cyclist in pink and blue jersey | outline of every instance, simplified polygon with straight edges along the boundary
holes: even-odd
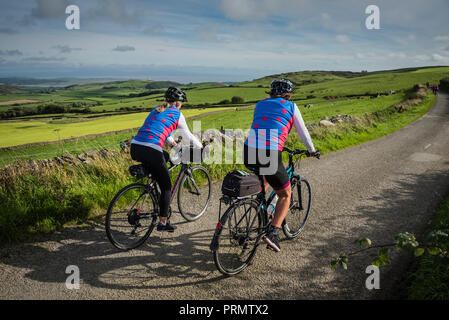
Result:
[[[160,208],[160,218],[157,227],[157,231],[163,231],[174,232],[175,228],[167,219],[170,202],[170,194],[172,186],[167,164],[169,157],[168,153],[162,149],[165,142],[169,143],[172,147],[177,144],[171,136],[176,129],[179,129],[184,138],[193,143],[194,147],[199,148],[203,147],[199,140],[190,132],[185,119],[180,110],[183,102],[187,101],[186,94],[178,88],[170,87],[165,94],[166,102],[152,110],[145,120],[142,126],[134,137],[131,144],[131,159],[141,162],[150,172],[159,185],[161,191],[161,195],[159,200]]]
[[[265,99],[257,103],[254,113],[253,122],[247,139],[244,146],[244,162],[247,168],[263,176],[266,190],[269,183],[279,197],[276,205],[274,217],[264,240],[271,249],[279,253],[280,249],[277,235],[283,221],[287,214],[290,203],[291,195],[291,188],[288,174],[282,162],[282,152],[284,144],[291,129],[295,127],[297,133],[312,156],[319,156],[319,152],[315,148],[297,105],[290,101],[293,90],[293,85],[289,80],[282,79],[272,81],[271,85],[270,98]]]

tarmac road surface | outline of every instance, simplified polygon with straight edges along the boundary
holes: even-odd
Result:
[[[393,298],[401,295],[410,255],[396,252],[390,255],[392,263],[380,271],[380,290],[365,289],[366,267],[371,264],[373,253],[366,253],[349,260],[349,270],[330,271],[330,261],[341,252],[347,252],[359,248],[352,243],[357,238],[368,237],[375,243],[389,243],[397,233],[408,231],[420,236],[424,232],[437,205],[449,189],[449,95],[440,94],[437,103],[425,116],[392,134],[361,145],[323,156],[321,160],[311,159],[302,162],[301,173],[309,179],[313,188],[313,206],[310,220],[303,234],[293,241],[281,241],[281,253],[275,253],[260,246],[253,264],[242,273],[230,278],[224,277],[216,270],[209,246],[217,221],[221,181],[213,184],[213,199],[206,214],[196,222],[186,224],[178,214],[172,220],[179,226],[174,234],[162,234],[156,231],[142,247],[129,252],[118,251],[109,243],[102,224],[82,228],[74,227],[33,242],[0,249],[0,299],[354,299]],[[67,290],[65,283],[68,276],[65,272],[68,265],[79,266],[81,282],[78,290]]]

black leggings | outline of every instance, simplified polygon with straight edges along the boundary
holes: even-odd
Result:
[[[160,217],[167,217],[170,203],[170,194],[172,186],[169,172],[167,166],[167,162],[169,159],[169,154],[165,151],[162,152],[152,148],[136,144],[131,144],[131,156],[133,160],[140,162],[148,169],[158,184],[161,190],[161,195],[159,200],[160,206]]]

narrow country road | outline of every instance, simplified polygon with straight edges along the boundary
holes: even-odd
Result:
[[[102,225],[68,229],[38,241],[0,249],[0,299],[7,299],[324,299],[365,299],[398,297],[411,258],[405,253],[393,253],[391,265],[381,268],[380,281],[381,289],[370,291],[365,288],[366,268],[373,259],[372,253],[367,253],[349,260],[349,270],[330,271],[329,263],[339,252],[357,249],[352,241],[361,237],[369,237],[376,243],[390,242],[396,233],[408,231],[420,236],[425,231],[435,207],[449,189],[449,95],[441,94],[435,106],[422,118],[388,136],[348,149],[324,156],[320,160],[310,159],[302,162],[302,173],[311,181],[314,193],[312,214],[305,232],[295,241],[281,241],[282,252],[276,254],[260,246],[253,265],[236,277],[225,278],[215,269],[209,245],[217,221],[220,183],[214,184],[213,200],[207,214],[195,223],[184,223],[182,217],[176,215],[173,220],[179,227],[173,235],[162,234],[155,231],[146,244],[130,252],[119,252],[108,242]],[[81,282],[79,290],[68,290],[65,285],[67,265],[77,265],[80,270]]]

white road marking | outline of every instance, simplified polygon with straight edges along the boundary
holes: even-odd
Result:
[[[424,147],[424,150],[428,149],[432,144],[428,144],[428,145]]]

